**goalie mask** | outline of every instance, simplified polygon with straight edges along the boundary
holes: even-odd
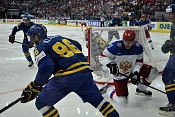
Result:
[[[28,34],[30,38],[30,41],[34,43],[36,44],[34,45],[38,45],[43,38],[47,37],[47,30],[45,26],[41,24],[37,24],[33,25],[28,31]]]
[[[166,16],[169,20],[171,22],[175,22],[175,4],[171,4],[173,5],[169,5],[166,9],[166,14],[167,12]]]

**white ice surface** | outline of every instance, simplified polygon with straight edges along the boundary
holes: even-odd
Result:
[[[32,69],[28,69],[28,63],[23,54],[20,44],[16,43],[12,44],[8,42],[8,36],[10,35],[12,28],[16,25],[12,24],[0,24],[0,109],[4,107],[16,99],[20,97],[23,88],[27,86],[28,83],[34,80],[37,69],[37,65]],[[158,110],[160,106],[164,106],[168,103],[166,95],[153,89],[147,88],[154,93],[152,97],[135,96],[135,91],[136,87],[132,84],[128,84],[129,88],[129,104],[126,106],[121,106],[114,102],[106,95],[104,95],[104,98],[112,103],[119,113],[121,117],[164,117],[158,114]],[[55,105],[59,112],[62,117],[102,117],[98,110],[93,107],[89,104],[84,104],[79,97],[75,93],[71,93]],[[35,106],[34,101],[30,102],[25,104],[18,103],[1,114],[0,113],[0,117],[41,117],[40,113]],[[80,27],[54,26],[46,26],[48,29],[48,35],[60,35],[68,37],[77,40],[82,44],[83,48],[83,53],[87,54],[87,50],[85,44],[84,37],[84,33],[82,32]],[[154,58],[161,66],[165,66],[168,59],[168,54],[163,54],[160,49],[164,41],[169,38],[169,34],[163,33],[153,33],[152,31],[151,35],[155,48],[152,52]],[[158,76],[154,82],[150,85],[163,91],[164,91],[164,84],[162,83],[161,76]],[[16,41],[22,42],[23,38],[23,33],[19,31],[16,35]],[[30,50],[33,57],[33,49]],[[99,88],[103,86],[98,85]]]

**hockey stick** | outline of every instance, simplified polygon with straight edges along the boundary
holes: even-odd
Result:
[[[13,42],[17,43],[28,46],[30,45],[26,44],[16,41]],[[36,46],[31,46],[34,47]]]
[[[146,86],[158,91],[162,93],[166,94],[166,93],[156,88],[145,84],[139,81],[139,83],[140,83]],[[126,77],[130,77],[124,74],[120,73],[118,74],[122,75]]]
[[[5,111],[9,108],[16,104],[17,103],[21,100],[21,97],[12,102],[11,103],[0,110],[0,114]]]

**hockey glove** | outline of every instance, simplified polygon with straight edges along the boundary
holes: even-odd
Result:
[[[140,75],[137,71],[135,72],[131,75],[131,83],[135,85],[139,83],[140,81]]]
[[[38,96],[39,92],[44,88],[42,86],[35,84],[37,83],[32,82],[29,84],[28,85],[23,91],[21,96],[22,98],[21,99],[21,103],[25,103],[30,101],[34,99]]]
[[[109,63],[106,65],[110,70],[110,74],[118,75],[119,73],[119,69],[116,63]]]
[[[34,47],[34,43],[33,42],[29,42],[29,48],[30,48]]]
[[[175,42],[172,40],[166,40],[164,44],[163,44],[161,48],[162,52],[166,54],[167,53],[172,49],[174,49],[175,47]]]
[[[14,35],[10,35],[9,38],[9,42],[14,43],[15,39],[15,36]]]
[[[161,51],[165,54],[169,52],[170,51],[165,45],[164,43],[161,48]]]

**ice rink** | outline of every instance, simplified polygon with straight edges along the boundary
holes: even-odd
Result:
[[[22,49],[20,44],[16,43],[12,44],[8,42],[8,38],[11,33],[11,31],[15,24],[0,24],[0,109],[4,107],[13,101],[20,97],[23,88],[27,87],[27,84],[34,80],[37,70],[36,63],[33,69],[28,68],[28,63],[26,59],[23,54]],[[117,109],[121,117],[164,117],[159,114],[159,110],[158,110],[160,106],[164,106],[168,103],[166,95],[160,92],[150,88],[147,89],[153,92],[153,96],[149,97],[139,96],[135,95],[136,86],[132,85],[133,84],[128,84],[129,88],[129,104],[125,106],[119,105],[111,100],[107,95],[103,95],[105,99],[111,102],[113,106]],[[79,97],[75,93],[71,93],[55,105],[59,112],[61,117],[102,117],[101,113],[96,109],[87,103],[84,104]],[[35,105],[35,100],[24,104],[18,103],[12,107],[0,114],[0,117],[41,117],[40,112],[36,109]],[[85,44],[84,37],[84,33],[80,27],[56,26],[48,26],[47,24],[48,35],[60,35],[68,37],[74,39],[78,41],[82,44],[84,54],[87,55],[87,50]],[[169,55],[167,54],[163,54],[160,49],[165,40],[169,38],[169,34],[165,33],[158,33],[150,32],[155,49],[154,50],[150,50],[157,64],[164,67],[168,59]],[[164,85],[161,79],[161,75],[156,78],[156,80],[150,85],[160,90],[164,91]],[[21,31],[16,34],[16,41],[22,42],[23,38],[23,33]],[[32,56],[33,58],[33,49],[30,49]],[[103,85],[98,85],[99,89]]]

